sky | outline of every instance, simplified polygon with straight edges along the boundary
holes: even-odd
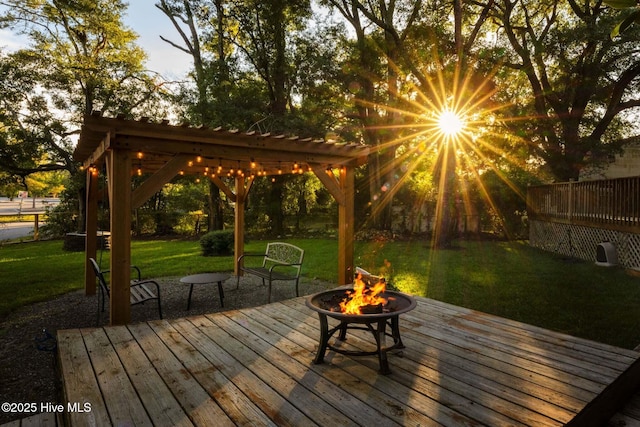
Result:
[[[137,44],[146,52],[148,57],[147,64],[148,69],[158,72],[167,79],[182,78],[191,67],[192,63],[189,55],[177,49],[160,39],[161,34],[171,40],[177,42],[181,41],[171,22],[160,10],[155,7],[156,0],[129,0],[129,5],[127,13],[123,18],[124,24],[138,34]],[[26,46],[28,42],[26,38],[13,34],[9,29],[0,29],[0,47],[7,51],[13,51]]]
[[[192,67],[191,57],[160,39],[160,34],[168,39],[180,44],[181,40],[177,32],[168,18],[155,6],[156,0],[129,0],[129,6],[127,14],[123,19],[124,23],[139,35],[138,44],[148,55],[147,68],[158,72],[168,79],[182,77]]]

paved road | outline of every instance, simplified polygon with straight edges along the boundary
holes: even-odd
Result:
[[[12,222],[10,223],[4,223],[0,224],[0,241],[16,239],[28,237],[33,238],[33,231],[34,227],[33,223],[25,222]]]
[[[11,200],[5,197],[0,197],[0,216],[13,216],[21,214],[28,215],[39,214],[43,214],[47,207],[55,206],[59,203],[59,199],[55,198],[29,198],[23,199],[15,198]],[[23,238],[33,237],[34,226],[33,222],[12,222],[10,223],[0,223],[0,241]]]

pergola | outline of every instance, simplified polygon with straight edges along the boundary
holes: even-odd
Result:
[[[339,205],[338,285],[350,284],[353,278],[354,204],[354,168],[365,163],[369,152],[368,147],[360,144],[340,144],[318,139],[214,128],[169,125],[167,120],[157,123],[145,118],[138,120],[103,117],[99,111],[85,116],[78,144],[74,152],[74,159],[83,163],[86,173],[86,225],[85,288],[87,295],[96,293],[95,277],[88,260],[96,256],[97,244],[98,178],[100,167],[105,163],[110,210],[111,254],[110,258],[111,284],[110,313],[111,324],[127,324],[130,320],[129,284],[130,274],[131,213],[162,188],[163,185],[179,174],[194,174],[213,181],[235,205],[235,260],[244,252],[244,217],[245,203],[255,177],[314,172]],[[137,187],[132,190],[132,177],[136,173],[147,178]],[[225,183],[224,177],[232,178],[235,185],[230,186]],[[242,274],[235,266],[235,274]]]

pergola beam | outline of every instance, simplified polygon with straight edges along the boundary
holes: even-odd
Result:
[[[180,172],[184,168],[184,164],[187,160],[188,156],[183,154],[177,154],[156,172],[150,176],[138,187],[134,191],[132,197],[132,208],[136,209],[143,205],[149,198],[162,189],[163,186]]]
[[[110,147],[112,131],[109,130],[101,134],[95,132],[91,132],[95,135],[99,135],[100,142],[95,148],[83,161],[83,167],[87,169],[99,163],[103,160],[105,155],[107,151]]]
[[[321,166],[315,165],[312,168],[314,173],[334,198],[339,205],[343,205],[345,202],[345,194],[340,186],[340,182],[336,178],[331,170],[327,170]]]

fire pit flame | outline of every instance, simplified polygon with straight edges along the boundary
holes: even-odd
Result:
[[[346,291],[347,296],[340,302],[340,309],[342,313],[349,314],[362,314],[381,313],[384,305],[387,305],[387,298],[379,296],[385,293],[386,289],[386,283],[383,277],[379,282],[369,288],[362,279],[361,275],[358,275],[353,285],[353,291]]]

